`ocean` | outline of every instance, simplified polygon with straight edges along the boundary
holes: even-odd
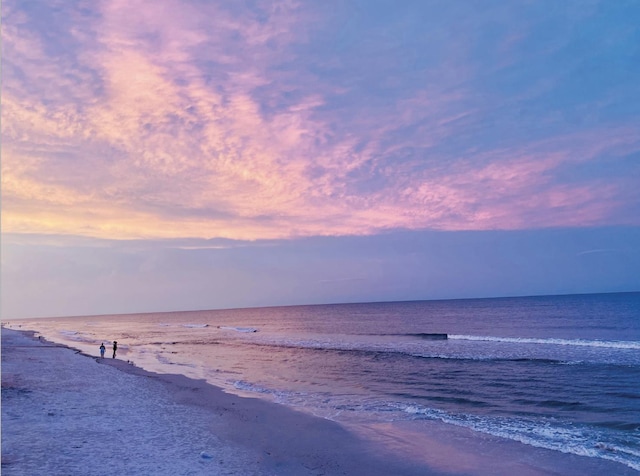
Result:
[[[435,421],[551,450],[614,461],[640,471],[640,293],[606,294],[322,305],[19,320],[10,321],[8,327],[36,330],[42,336],[97,356],[100,343],[105,342],[108,358],[112,340],[118,341],[118,356],[150,371],[182,374],[207,381],[235,394],[264,398],[346,424]]]

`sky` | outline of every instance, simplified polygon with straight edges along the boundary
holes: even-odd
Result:
[[[4,0],[2,4],[1,138],[2,318],[14,318],[329,303],[640,291],[640,2],[620,0],[476,0],[207,1],[203,0]]]

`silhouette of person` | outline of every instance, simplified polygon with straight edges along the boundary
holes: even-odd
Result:
[[[101,342],[101,346],[99,347],[100,351],[100,354],[101,358],[104,358],[104,356],[106,349],[103,342],[102,344]]]
[[[113,357],[111,358],[115,358],[116,357],[117,345],[117,341],[114,341],[113,344]]]

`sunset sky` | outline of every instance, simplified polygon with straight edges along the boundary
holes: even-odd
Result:
[[[427,299],[640,290],[640,3],[621,0],[511,1],[389,1],[9,0],[2,1],[2,318],[10,318],[319,303]]]

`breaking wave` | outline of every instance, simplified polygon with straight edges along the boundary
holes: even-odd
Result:
[[[634,341],[612,341],[596,340],[574,339],[544,338],[501,337],[487,336],[461,335],[454,335],[450,334],[447,339],[454,340],[481,341],[494,342],[525,344],[540,344],[585,347],[592,347],[618,349],[629,349],[640,350],[640,342]]]

